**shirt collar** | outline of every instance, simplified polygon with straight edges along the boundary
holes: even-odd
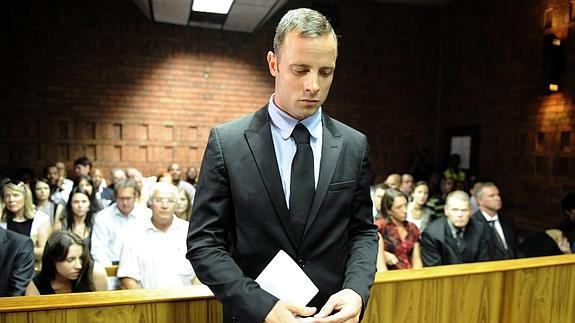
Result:
[[[117,202],[115,206],[116,210],[116,215],[122,217],[127,217],[125,218],[131,217],[135,217],[134,212],[136,210],[136,206],[135,204],[133,208],[127,216],[124,215],[118,207]]]
[[[155,226],[152,221],[152,217],[145,221],[144,227],[144,231],[146,232],[150,231],[159,232],[164,232],[155,227]],[[178,226],[178,222],[175,215],[173,215],[172,222],[170,226],[166,232],[172,231],[173,230]]]
[[[489,215],[482,210],[481,211],[480,209],[481,213],[487,222],[496,221],[500,220],[498,218],[498,214],[497,214],[494,216],[493,217]]]
[[[311,136],[316,141],[320,135],[321,125],[322,108],[321,107],[312,115],[300,121],[294,118],[282,110],[275,104],[273,100],[275,93],[269,98],[268,111],[273,126],[277,129],[284,140],[287,140],[290,136],[298,122],[303,124],[308,130]]]

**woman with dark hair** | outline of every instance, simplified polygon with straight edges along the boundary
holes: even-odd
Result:
[[[89,175],[79,175],[74,182],[73,188],[79,187],[88,193],[90,204],[90,209],[93,214],[95,214],[104,208],[103,204],[96,198],[96,190],[92,180]],[[62,205],[58,205],[56,212],[56,219],[61,219],[66,217],[65,213],[65,207]],[[71,191],[68,200],[69,203],[72,193]]]
[[[86,241],[87,245],[90,246],[90,240],[93,224],[93,216],[94,214],[91,208],[90,194],[80,186],[73,188],[70,194],[66,208],[61,217],[54,225],[53,230],[55,231],[66,230],[71,231]]]
[[[384,259],[388,269],[397,269],[418,268],[422,268],[422,262],[420,254],[420,234],[415,224],[411,223],[407,221],[407,196],[402,192],[394,188],[388,188],[382,200],[382,211],[385,217],[385,221],[383,226],[378,230],[383,240],[383,248],[379,248],[380,258]]]
[[[89,249],[84,240],[72,232],[68,231],[59,231],[52,234],[47,242],[42,259],[43,266],[41,271],[29,285],[26,290],[26,295],[39,295],[69,293],[97,291],[102,290],[107,290],[107,276],[104,268],[99,267],[95,268],[89,252]]]
[[[31,189],[33,192],[33,202],[37,209],[43,212],[49,216],[51,225],[55,224],[54,223],[54,218],[56,209],[56,205],[50,198],[54,192],[55,188],[47,178],[41,178],[33,181],[31,185]]]
[[[426,228],[430,221],[433,215],[433,211],[426,204],[428,200],[429,194],[429,185],[424,181],[420,181],[415,184],[412,195],[412,201],[408,203],[407,212],[407,220],[412,223],[416,225],[421,233]]]

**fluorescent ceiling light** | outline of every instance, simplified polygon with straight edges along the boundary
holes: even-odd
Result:
[[[232,4],[233,0],[194,0],[193,2],[192,9],[193,11],[213,13],[222,14],[227,14]]]

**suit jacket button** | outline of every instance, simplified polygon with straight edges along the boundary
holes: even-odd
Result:
[[[305,261],[304,261],[300,259],[299,261],[298,259],[298,263],[301,268],[305,268],[306,266]]]

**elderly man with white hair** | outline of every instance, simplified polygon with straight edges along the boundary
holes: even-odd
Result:
[[[191,285],[195,275],[193,269],[185,256],[187,248],[186,239],[188,228],[188,222],[175,216],[175,210],[179,195],[176,187],[170,183],[158,182],[151,187],[148,205],[152,210],[152,217],[125,242],[122,251],[117,276],[120,278],[122,289],[147,288],[175,288]]]

